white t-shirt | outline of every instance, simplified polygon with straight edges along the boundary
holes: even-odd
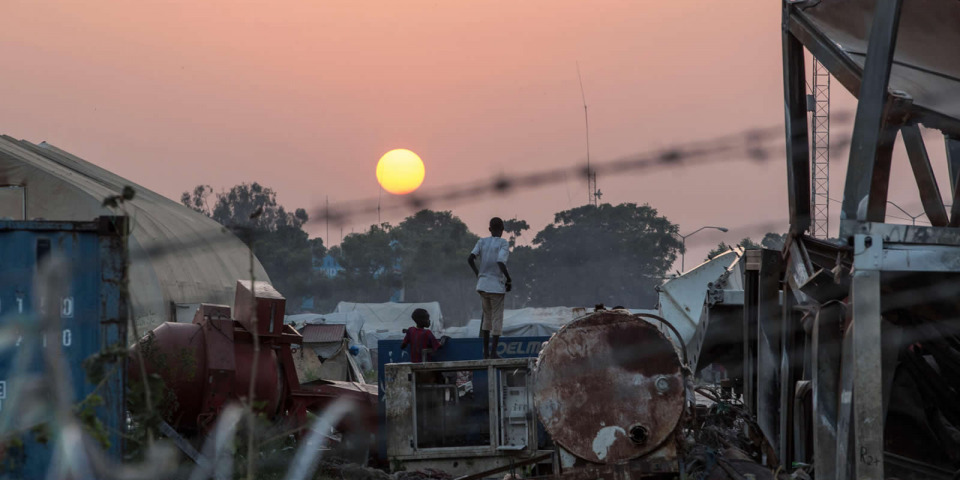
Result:
[[[479,240],[471,253],[478,257],[479,262],[478,267],[479,273],[477,285],[477,291],[492,293],[506,293],[505,285],[506,279],[496,263],[501,262],[506,264],[509,254],[509,244],[506,239],[491,236]]]

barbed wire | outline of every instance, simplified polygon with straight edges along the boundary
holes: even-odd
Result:
[[[397,202],[384,205],[379,197],[374,197],[308,208],[312,221],[326,221],[339,227],[364,217],[371,218],[383,213],[398,212],[410,213],[439,205],[443,208],[479,201],[494,195],[499,196],[530,191],[567,182],[572,177],[586,180],[588,172],[585,165],[553,168],[511,175],[502,174],[478,181],[446,185],[397,198]],[[640,152],[606,161],[594,162],[590,169],[591,173],[610,175],[649,173],[664,170],[692,168],[732,162],[751,162],[762,164],[784,157],[784,124],[777,124],[743,130],[710,138],[679,143],[646,152]],[[206,248],[219,241],[233,240],[228,235],[221,239],[202,237],[173,244],[151,243],[131,252],[131,260],[147,260],[193,248]],[[739,225],[732,228],[745,234],[766,233],[763,229],[773,226],[782,231],[785,221],[767,220],[756,223]],[[850,134],[833,136],[831,146],[831,152],[842,152],[849,146]],[[259,233],[245,225],[231,225],[223,230],[253,238]],[[836,125],[849,124],[853,117],[851,110],[832,113],[832,122]],[[697,244],[703,240],[697,239],[687,243]]]
[[[751,129],[703,140],[698,140],[625,156],[604,162],[594,162],[589,173],[609,175],[618,174],[633,174],[659,170],[696,167],[727,162],[746,161],[765,163],[776,158],[782,158],[784,129],[782,124]],[[511,175],[499,175],[480,181],[449,185],[406,195],[396,203],[383,205],[379,198],[362,199],[310,209],[310,217],[341,226],[361,217],[397,211],[415,211],[442,203],[444,208],[481,199],[493,195],[502,195],[531,190],[566,182],[570,177],[586,179],[588,175],[587,166],[569,166]],[[831,150],[841,151],[849,145],[850,135],[840,135],[833,140]],[[851,113],[841,111],[834,114],[833,123],[847,124],[852,118]]]
[[[66,401],[67,387],[51,388],[47,390],[19,390],[12,392],[15,396],[0,414],[0,438],[16,434],[21,423],[11,417],[23,412],[17,405],[43,410],[64,423],[53,425],[63,448],[73,448],[73,454],[59,457],[53,471],[81,474],[88,473],[101,478],[144,478],[169,470],[170,452],[146,460],[135,469],[123,468],[103,455],[96,443],[79,429],[71,409],[72,401]],[[731,161],[767,162],[777,157],[774,148],[783,148],[782,141],[775,144],[774,136],[782,137],[782,125],[740,133],[634,155],[603,163],[597,163],[593,171],[609,174],[693,167]],[[587,172],[580,168],[558,168],[517,176],[509,180],[499,177],[468,185],[454,185],[421,194],[396,208],[420,208],[439,203],[459,203],[479,200],[490,194],[500,194],[536,188],[562,182],[571,173],[585,177]],[[250,414],[238,406],[232,406],[221,415],[203,449],[203,462],[191,471],[193,477],[231,476],[233,461],[227,450],[237,435],[237,427],[242,415]],[[287,473],[287,479],[307,478],[316,468],[324,441],[319,434],[347,413],[338,404],[318,416],[309,438],[301,444]],[[0,350],[12,348],[17,334],[35,335],[41,339],[48,331],[57,332],[57,325],[40,322],[33,329],[19,330],[11,324],[0,329]],[[151,245],[132,255],[132,259],[179,253],[185,248],[210,245],[211,239],[203,238],[193,242]],[[786,218],[745,224],[737,227],[738,235],[750,236],[786,230]],[[339,206],[323,214],[333,213],[340,219],[352,219],[359,215],[377,212],[364,201]],[[906,308],[931,299],[920,300],[910,291],[885,299],[888,305]],[[960,284],[930,286],[929,292],[938,299],[954,298],[960,289]],[[50,377],[37,380],[48,385],[66,367],[49,356]],[[46,290],[63,290],[67,286],[51,283],[47,269],[40,272]],[[14,376],[29,377],[24,362],[15,362]],[[713,243],[706,238],[693,238],[687,244]],[[17,360],[33,354],[25,348],[18,351]],[[846,148],[847,140],[834,142],[834,148]],[[43,394],[52,390],[54,396]]]

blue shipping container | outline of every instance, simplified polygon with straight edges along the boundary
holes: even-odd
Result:
[[[29,379],[51,378],[42,356],[49,341],[55,339],[61,348],[63,369],[69,376],[74,405],[94,394],[104,399],[103,405],[96,408],[96,413],[109,435],[109,453],[117,460],[122,452],[121,432],[124,409],[124,365],[108,364],[106,379],[98,385],[90,384],[83,366],[84,360],[111,347],[126,346],[127,300],[121,294],[124,269],[124,231],[127,225],[126,217],[101,217],[89,222],[19,221],[0,221],[0,327],[17,326],[16,346],[0,351],[0,417],[17,422],[23,420],[15,418],[27,409],[18,394]],[[49,442],[40,442],[31,428],[53,420],[48,416],[24,425],[16,425],[19,442],[8,437],[0,464],[0,478],[44,478],[50,465],[55,436],[51,435]],[[36,286],[38,267],[50,257],[64,260],[61,279],[68,284],[54,299]],[[59,318],[59,331],[44,338],[37,328],[42,317],[49,318]],[[54,432],[56,425],[49,425],[46,431]],[[52,403],[49,395],[42,400]]]

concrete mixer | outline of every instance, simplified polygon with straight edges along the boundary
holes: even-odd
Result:
[[[178,432],[188,437],[203,434],[213,425],[223,408],[231,402],[247,401],[253,381],[253,406],[268,419],[287,424],[291,429],[307,425],[307,412],[319,412],[335,400],[346,399],[354,404],[353,427],[369,434],[375,431],[377,387],[360,383],[319,380],[302,384],[298,377],[291,347],[302,343],[302,336],[292,327],[283,323],[285,300],[272,286],[263,282],[238,281],[233,312],[228,306],[201,304],[192,323],[164,323],[145,335],[134,348],[127,370],[132,382],[138,381],[141,372],[138,361],[142,354],[147,375],[157,374],[177,401],[165,420]]]

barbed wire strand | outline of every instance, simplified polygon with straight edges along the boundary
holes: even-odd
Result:
[[[782,125],[734,134],[622,158],[614,161],[596,163],[592,170],[597,172],[614,173],[644,171],[664,168],[684,168],[734,160],[768,161],[774,156],[770,142],[783,134]],[[584,176],[587,172],[579,168],[560,168],[520,175],[510,179],[499,177],[475,184],[449,186],[411,198],[405,208],[418,208],[438,202],[462,202],[475,200],[492,193],[501,193],[564,182],[571,172]],[[9,399],[0,416],[0,436],[7,437],[17,430],[12,414],[17,414],[15,406],[26,404],[36,409],[38,404],[49,405],[57,410],[57,418],[66,422],[52,427],[65,429],[58,434],[64,448],[75,448],[77,443],[86,444],[86,448],[97,448],[89,437],[83,434],[72,417],[72,403],[62,396],[70,394],[64,386],[53,388],[55,398],[44,398],[35,391],[12,386],[10,394],[23,400]],[[230,406],[222,413],[203,449],[204,457],[190,477],[194,479],[232,475],[232,460],[228,453],[244,411],[241,406]],[[24,328],[23,322],[0,329],[0,350],[17,348],[12,371],[19,381],[29,381],[26,356],[33,356],[33,346],[49,332],[55,332],[55,326],[42,321],[37,329]],[[315,449],[324,442],[322,433],[346,414],[340,404],[336,404],[314,422],[309,438],[299,449],[286,478],[296,480],[311,475],[320,459]],[[363,201],[340,205],[318,216],[340,221],[376,210]],[[58,466],[56,471],[82,474],[101,463],[76,453],[56,458],[69,464]],[[137,260],[175,253],[194,246],[188,242],[175,245],[150,245],[130,259]],[[740,234],[780,231],[787,225],[785,220],[772,220],[743,225],[737,228]],[[960,286],[939,285],[931,290],[937,298],[953,298],[960,290]],[[888,301],[900,308],[906,308],[919,302],[916,295],[891,296]],[[61,361],[51,362],[48,357],[49,381],[61,378],[65,367]],[[157,472],[149,461],[140,466],[140,471]],[[59,288],[41,285],[40,296],[49,295],[45,290]],[[834,142],[835,148],[845,148],[847,139]],[[210,244],[211,238],[198,240],[196,246]],[[691,239],[690,243],[707,243],[706,239]],[[99,470],[103,477],[120,478]]]

